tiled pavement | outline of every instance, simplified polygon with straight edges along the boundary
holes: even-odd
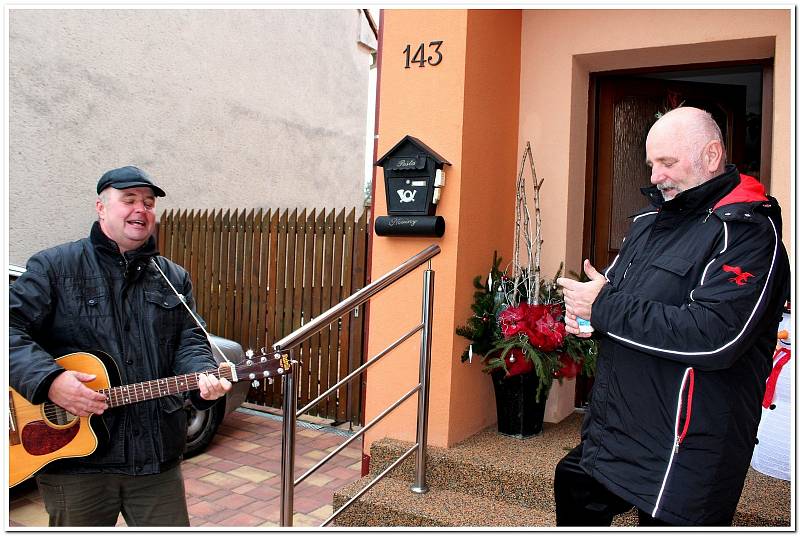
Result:
[[[191,526],[224,527],[258,527],[279,526],[280,508],[281,421],[273,415],[246,408],[241,408],[225,418],[212,444],[204,453],[184,461],[183,468]],[[331,515],[333,491],[360,478],[361,460],[361,441],[357,439],[294,489],[294,527],[317,527]],[[325,426],[307,422],[299,422],[296,436],[295,479],[347,439],[343,432]],[[11,490],[9,498],[9,527],[26,527],[47,526],[47,515],[35,486],[22,484]],[[118,526],[126,525],[120,516]]]

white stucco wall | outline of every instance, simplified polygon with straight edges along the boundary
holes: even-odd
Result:
[[[148,171],[167,193],[158,208],[361,207],[363,203],[364,168],[370,50],[359,42],[365,22],[357,9],[317,10],[137,9],[9,10],[9,262],[20,264],[39,249],[85,236],[93,219],[96,181],[105,170],[132,163]]]

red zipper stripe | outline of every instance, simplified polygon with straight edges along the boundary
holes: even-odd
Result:
[[[684,424],[683,429],[678,439],[677,444],[679,445],[684,439],[687,434],[691,418],[692,404],[694,385],[694,371],[691,367],[688,372],[689,382],[687,398],[687,404]]]

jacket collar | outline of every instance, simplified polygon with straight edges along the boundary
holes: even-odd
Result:
[[[101,229],[98,221],[95,221],[90,232],[90,239],[92,244],[97,251],[106,255],[113,256],[122,256],[129,262],[134,261],[148,263],[150,258],[158,254],[154,237],[150,236],[144,244],[135,250],[129,251],[122,255],[116,242],[109,238]]]
[[[740,183],[740,175],[735,165],[728,164],[723,173],[695,187],[684,191],[671,200],[665,201],[661,192],[655,187],[641,188],[642,193],[649,198],[651,204],[660,210],[669,211],[690,211],[698,209],[705,212],[710,208],[717,206],[719,201],[726,198]]]

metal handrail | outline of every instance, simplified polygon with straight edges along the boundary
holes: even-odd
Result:
[[[309,476],[358,437],[362,435],[414,394],[418,393],[417,434],[417,443],[325,521],[322,526],[326,526],[359,497],[385,476],[389,471],[416,450],[416,462],[415,481],[411,488],[414,493],[425,493],[428,489],[425,480],[430,371],[434,273],[430,266],[430,259],[441,252],[439,245],[432,245],[409,259],[391,271],[275,343],[273,347],[277,355],[287,351],[292,362],[295,347],[391,285],[426,262],[428,267],[423,276],[422,323],[413,328],[303,408],[297,412],[297,386],[292,373],[282,376],[284,397],[283,404],[283,417],[281,479],[282,484],[280,521],[282,526],[292,526],[294,487]],[[369,367],[418,331],[421,331],[419,367],[419,382],[406,393],[355,434],[299,478],[294,479],[294,438],[297,418],[344,384],[348,384]]]
[[[277,352],[291,348],[302,342],[330,324],[335,320],[352,310],[429,260],[440,253],[441,249],[438,245],[431,245],[399,265],[397,267],[340,302],[291,333],[287,335],[273,344],[273,349]]]

